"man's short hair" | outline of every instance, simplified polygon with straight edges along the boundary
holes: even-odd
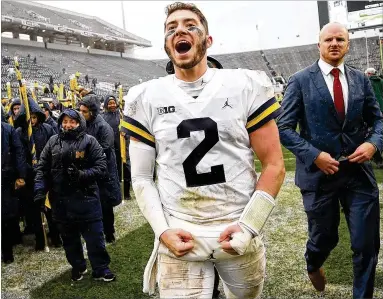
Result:
[[[331,22],[326,24],[322,27],[322,28],[319,33],[319,41],[320,43],[322,33],[325,28],[326,27],[330,25],[336,24],[342,27],[343,27],[343,28],[347,33],[347,38],[348,42],[350,40],[349,36],[349,32],[347,28],[344,24],[337,22]]]
[[[188,10],[194,13],[198,16],[200,21],[204,28],[205,28],[206,34],[209,34],[208,25],[208,23],[204,15],[197,7],[197,6],[192,3],[175,2],[169,5],[165,8],[166,19],[170,16],[169,15],[176,11],[181,10]],[[164,26],[166,29],[166,20],[165,22]]]

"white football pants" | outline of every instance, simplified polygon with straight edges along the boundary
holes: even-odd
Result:
[[[213,227],[206,227],[177,219],[173,217],[167,217],[169,225],[173,228],[181,228],[193,234],[195,245],[193,251],[178,259],[161,243],[159,248],[157,281],[159,286],[160,298],[212,298],[214,281],[214,264],[223,283],[226,298],[230,299],[234,298],[249,299],[259,298],[262,292],[264,281],[266,264],[265,249],[263,243],[259,237],[254,238],[245,254],[241,256],[236,256],[225,253],[220,247],[218,240],[219,234],[228,226],[232,224],[226,224]]]

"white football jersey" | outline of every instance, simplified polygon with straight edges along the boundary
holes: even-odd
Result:
[[[174,82],[175,76],[171,75],[143,83],[130,89],[126,98],[123,127],[129,135],[155,148],[158,180],[157,185],[164,210],[178,218],[198,224],[213,224],[237,220],[255,190],[256,180],[253,152],[248,135],[279,114],[280,106],[274,98],[274,93],[271,82],[264,72],[246,70],[210,69],[211,77],[197,98],[190,96]]]

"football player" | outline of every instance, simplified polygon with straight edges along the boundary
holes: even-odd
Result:
[[[214,267],[214,278],[213,299],[219,298],[219,296],[220,292],[218,288],[219,286],[219,276],[217,271]],[[207,64],[209,68],[214,68],[223,69],[223,67],[221,63],[217,60],[210,56],[207,56]],[[169,60],[166,66],[166,71],[170,76],[170,74],[174,74],[174,66],[172,61],[170,60]]]
[[[265,276],[265,252],[260,233],[275,204],[275,200],[284,178],[285,171],[278,131],[274,118],[280,113],[280,106],[275,99],[271,82],[265,73],[241,69],[235,70],[207,68],[207,50],[213,43],[206,19],[200,10],[193,4],[176,2],[167,7],[164,27],[165,39],[165,50],[174,66],[175,74],[143,83],[129,90],[124,111],[126,129],[131,138],[130,151],[133,188],[140,208],[155,233],[154,249],[144,273],[144,292],[153,293],[157,280],[161,298],[212,298],[215,266],[222,280],[225,294],[229,298],[257,298],[261,294]],[[261,175],[258,181],[254,166],[254,152],[262,163]],[[153,182],[153,170],[157,162],[157,180]]]

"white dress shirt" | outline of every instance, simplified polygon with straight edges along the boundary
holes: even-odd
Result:
[[[334,96],[333,87],[334,77],[330,72],[335,67],[327,63],[321,59],[319,59],[318,64],[328,88],[330,93],[333,100],[334,102]],[[341,64],[336,67],[340,70],[339,75],[339,77],[342,87],[343,96],[344,100],[345,112],[347,115],[348,101],[348,84],[346,79],[345,72],[344,63],[342,62]]]

